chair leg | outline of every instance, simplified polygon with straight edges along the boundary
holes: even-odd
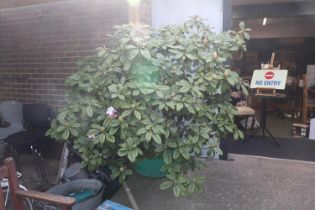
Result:
[[[244,125],[245,129],[245,136],[247,133],[247,128],[248,120],[249,116],[246,116],[245,123],[245,127]]]
[[[41,177],[39,168],[38,164],[37,155],[35,150],[33,146],[31,146],[32,156],[34,164],[35,169],[38,177]]]
[[[38,160],[39,166],[39,168],[41,173],[41,177],[45,184],[46,182],[47,184],[47,178],[45,168],[43,162],[43,158],[40,153],[38,153],[38,157],[39,161]]]
[[[44,183],[47,183],[47,178],[45,168],[43,162],[43,158],[39,151],[37,149],[36,150],[32,144],[31,149],[32,147],[32,151],[34,162],[36,164],[34,164],[38,177],[40,177]]]
[[[256,120],[255,115],[250,116],[252,117],[252,122],[251,129],[251,133],[253,131],[255,123],[256,123]]]

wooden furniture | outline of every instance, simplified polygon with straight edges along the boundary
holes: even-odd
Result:
[[[75,203],[75,199],[73,198],[56,195],[51,194],[47,193],[38,192],[29,190],[30,191],[24,191],[19,189],[18,179],[16,173],[16,167],[13,158],[11,158],[11,157],[4,160],[4,164],[5,165],[0,168],[0,178],[8,178],[10,191],[10,194],[12,198],[12,205],[15,210],[24,210],[25,208],[23,205],[23,199],[25,198],[29,198],[31,199],[44,201],[50,203],[58,204],[60,206],[61,210],[71,210],[71,208]],[[0,190],[0,210],[5,210],[6,208],[5,207],[3,193],[1,187]]]
[[[239,100],[235,105],[235,109],[236,107],[237,111],[235,115],[236,119],[236,124],[237,122],[238,126],[244,128],[244,131],[246,135],[249,128],[251,131],[254,127],[256,120],[255,114],[256,114],[254,109],[250,107],[250,103],[249,98],[248,96],[245,96],[245,94],[241,92],[239,97],[242,100]],[[234,94],[230,95],[233,97],[232,95]]]
[[[275,50],[275,65],[280,65],[282,69],[287,69],[292,70],[296,69],[296,62],[298,58],[298,54],[297,51],[293,50]]]
[[[303,108],[302,123],[305,124],[309,122],[308,119],[308,115],[310,110],[314,108],[315,108],[315,100],[313,99],[312,98],[310,93],[315,91],[310,90],[310,88],[308,86],[308,79],[306,75],[303,75]]]
[[[237,119],[238,117],[237,123],[241,125],[240,126],[244,128],[244,131],[246,135],[248,128],[248,124],[251,131],[254,127],[256,119],[255,114],[255,110],[250,107],[246,106],[247,107],[234,107],[237,109],[237,113],[235,115]],[[244,126],[242,123],[241,119],[245,119],[245,121]],[[250,123],[248,123],[249,119],[251,120]]]

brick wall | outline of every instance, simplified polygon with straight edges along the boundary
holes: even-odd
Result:
[[[5,8],[12,8],[16,7],[27,6],[36,4],[47,3],[61,1],[69,1],[67,0],[1,0],[0,3],[0,9]]]
[[[89,55],[93,53],[95,48],[104,45],[106,41],[106,34],[111,33],[113,25],[128,23],[128,5],[126,0],[72,0],[64,1],[56,0],[56,2],[13,8],[0,9],[0,101],[12,99],[20,101],[24,103],[46,103],[56,108],[64,104],[64,93],[66,88],[64,84],[65,78],[77,70],[76,61],[81,58]],[[150,23],[150,5],[149,1],[142,0],[140,8],[140,15],[142,22]]]

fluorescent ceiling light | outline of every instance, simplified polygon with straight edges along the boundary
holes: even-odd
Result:
[[[267,17],[264,17],[263,22],[263,24],[261,25],[265,26],[267,22]]]

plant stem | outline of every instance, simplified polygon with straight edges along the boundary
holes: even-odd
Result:
[[[122,184],[123,184],[123,187],[127,195],[129,200],[131,203],[134,210],[139,210],[139,208],[131,191],[126,182],[125,180]]]

